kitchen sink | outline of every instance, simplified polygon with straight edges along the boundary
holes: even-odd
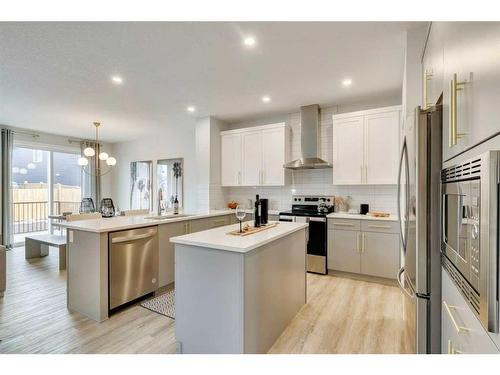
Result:
[[[192,216],[193,215],[181,214],[167,214],[163,215],[153,215],[144,217],[144,219],[155,220],[160,220],[176,218]]]

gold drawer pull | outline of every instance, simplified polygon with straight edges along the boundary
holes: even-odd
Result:
[[[390,229],[393,227],[386,225],[381,225],[369,224],[368,227],[373,228],[386,229]]]
[[[460,326],[455,319],[451,311],[451,309],[458,309],[454,306],[451,306],[446,303],[446,301],[443,301],[443,305],[445,308],[455,328],[457,333],[465,333],[470,331],[470,329],[466,327]]]
[[[355,224],[347,223],[334,223],[335,226],[342,226],[353,227],[354,225]]]
[[[221,219],[219,220],[214,220],[214,224],[225,223],[225,219]]]

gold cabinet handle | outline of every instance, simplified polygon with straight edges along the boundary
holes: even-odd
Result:
[[[463,354],[465,353],[454,348],[451,340],[448,340],[448,353],[446,354]]]
[[[433,104],[429,102],[428,97],[428,81],[432,79],[433,75],[432,71],[430,71],[426,69],[425,71],[424,69],[423,80],[423,110],[428,108]]]
[[[458,334],[462,333],[466,333],[470,331],[470,329],[466,327],[460,326],[455,319],[455,317],[453,315],[451,310],[454,309],[458,309],[454,306],[448,305],[443,299],[443,305],[451,320]]]
[[[362,253],[364,253],[366,249],[366,234],[364,233],[362,233]]]
[[[393,227],[386,225],[378,225],[370,224],[367,226],[371,228],[386,229],[390,229]]]
[[[457,126],[457,91],[463,90],[466,82],[458,82],[456,73],[454,73],[451,81],[450,82],[450,93],[449,116],[449,147],[452,147],[456,145],[459,138],[461,138],[467,135],[467,133],[458,133]]]
[[[361,253],[361,233],[358,233],[357,236],[357,252],[360,253]]]
[[[347,223],[334,223],[334,226],[340,226],[349,227],[353,227],[354,225],[355,224]]]
[[[225,219],[222,219],[218,220],[214,220],[214,222],[212,223],[217,224],[224,223],[225,221]]]
[[[363,165],[360,166],[361,181],[362,185],[364,182],[364,176],[363,169]]]

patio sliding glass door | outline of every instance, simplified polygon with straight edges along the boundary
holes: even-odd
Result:
[[[14,245],[23,245],[25,236],[35,234],[52,233],[59,228],[52,227],[48,215],[58,215],[68,212],[78,212],[81,197],[82,175],[81,168],[76,164],[80,153],[64,152],[38,149],[34,147],[15,145],[13,150],[12,167],[12,231],[14,238]]]

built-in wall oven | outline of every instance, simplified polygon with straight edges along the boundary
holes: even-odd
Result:
[[[458,287],[483,326],[490,332],[498,333],[498,262],[499,178],[499,151],[489,151],[474,158],[468,159],[442,170],[442,244],[441,248],[443,265]]]

